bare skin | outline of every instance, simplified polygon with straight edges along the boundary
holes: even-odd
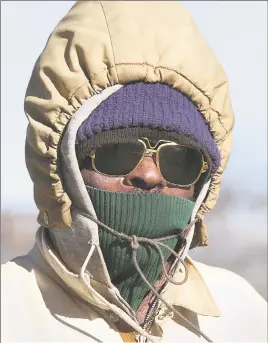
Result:
[[[82,177],[86,185],[99,189],[117,192],[133,192],[159,193],[181,197],[189,199],[193,199],[194,186],[187,188],[181,188],[170,185],[163,178],[152,157],[144,157],[140,164],[126,176],[122,177],[107,176],[97,172],[92,169],[90,157],[86,162],[81,170]]]

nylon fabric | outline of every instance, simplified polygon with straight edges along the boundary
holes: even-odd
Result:
[[[178,1],[117,1],[113,2],[79,1],[75,5],[59,23],[50,36],[45,48],[36,63],[25,95],[25,112],[29,121],[26,144],[26,164],[34,185],[34,197],[39,210],[38,222],[42,225],[52,228],[66,228],[72,226],[71,199],[64,186],[60,170],[58,154],[63,133],[69,121],[74,114],[88,99],[93,101],[96,96],[115,85],[139,81],[152,83],[159,82],[168,85],[190,97],[202,114],[221,153],[221,164],[212,179],[208,193],[197,213],[201,218],[214,207],[218,196],[222,175],[230,154],[234,119],[229,93],[228,83],[225,73],[209,47],[204,41],[191,17]],[[204,234],[200,239],[200,244],[204,244]]]

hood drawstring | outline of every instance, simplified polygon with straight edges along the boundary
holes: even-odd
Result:
[[[84,212],[83,213],[85,216],[93,221],[101,228],[107,231],[116,236],[126,240],[129,242],[132,249],[132,261],[134,266],[142,279],[156,297],[158,299],[169,309],[175,313],[186,323],[198,334],[202,336],[205,340],[209,342],[213,342],[210,338],[199,329],[177,310],[164,299],[153,287],[148,281],[141,270],[137,261],[137,251],[139,247],[139,243],[146,243],[155,247],[159,254],[160,255],[164,274],[167,280],[173,284],[178,285],[184,284],[188,278],[188,271],[185,263],[178,253],[177,253],[168,246],[161,241],[163,241],[178,237],[180,234],[175,234],[153,239],[152,238],[140,237],[134,236],[136,235],[129,236],[123,233],[118,232],[101,222],[97,219]],[[185,276],[183,280],[178,282],[173,279],[169,277],[165,266],[165,262],[163,254],[159,246],[161,246],[170,251],[180,262],[183,266],[185,271]],[[191,228],[200,218],[196,218],[186,227],[185,232]],[[91,253],[89,254],[86,259],[82,268],[81,273],[82,275],[82,270],[84,270],[89,261]]]

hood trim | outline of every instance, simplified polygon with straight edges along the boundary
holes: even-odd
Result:
[[[79,109],[75,112],[67,126],[60,145],[61,171],[64,180],[69,180],[65,183],[65,187],[71,200],[76,207],[96,218],[96,214],[93,206],[88,194],[81,174],[76,156],[75,146],[76,136],[78,129],[82,123],[94,110],[97,106],[111,95],[122,87],[122,85],[115,85],[106,89],[99,94],[87,99]]]

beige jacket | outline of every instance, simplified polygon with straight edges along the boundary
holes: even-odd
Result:
[[[131,318],[121,299],[118,291],[111,283],[99,245],[97,225],[84,214],[97,217],[85,188],[75,155],[74,143],[78,126],[102,101],[125,84],[134,81],[160,82],[165,83],[187,94],[196,104],[202,113],[220,150],[222,158],[219,170],[201,191],[191,218],[202,217],[215,205],[223,172],[231,150],[231,135],[234,119],[231,107],[226,76],[209,48],[203,40],[189,15],[177,1],[120,1],[116,2],[82,1],[76,4],[54,30],[35,66],[27,91],[25,102],[25,111],[29,120],[26,147],[26,163],[34,185],[34,197],[39,210],[38,223],[50,228],[70,229],[71,226],[87,228],[89,249],[88,260],[91,274],[74,275],[64,267],[52,251],[42,228],[38,230],[36,247],[26,256],[18,258],[2,267],[2,341],[101,342],[123,342],[115,326],[121,321],[126,322],[141,335],[150,341],[171,342],[195,342],[201,339],[162,304],[150,335],[142,330]],[[266,342],[266,303],[247,282],[231,272],[194,263],[186,256],[190,279],[182,286],[168,284],[163,294],[166,300],[177,308],[215,342]],[[204,226],[200,220],[192,231],[184,252],[185,256],[193,238],[197,245],[207,244],[207,234]],[[182,276],[178,265],[176,277]],[[61,155],[61,174],[59,163]]]
[[[89,281],[86,288],[79,277],[67,271],[50,249],[44,231],[40,228],[37,234],[37,243],[31,252],[26,256],[20,257],[2,266],[2,275],[1,290],[2,294],[1,311],[2,342],[106,342],[123,342],[115,324],[122,318],[135,327],[135,322],[116,306],[105,302],[98,295],[101,286]],[[267,310],[266,303],[246,281],[232,272],[194,262],[188,257],[186,261],[189,271],[189,279],[184,285],[178,286],[169,285],[164,293],[165,299],[169,301],[204,332],[215,342],[267,342]],[[183,325],[177,316],[162,307],[152,327],[152,333],[149,337],[150,341],[165,343],[182,342],[194,342],[205,341]]]

